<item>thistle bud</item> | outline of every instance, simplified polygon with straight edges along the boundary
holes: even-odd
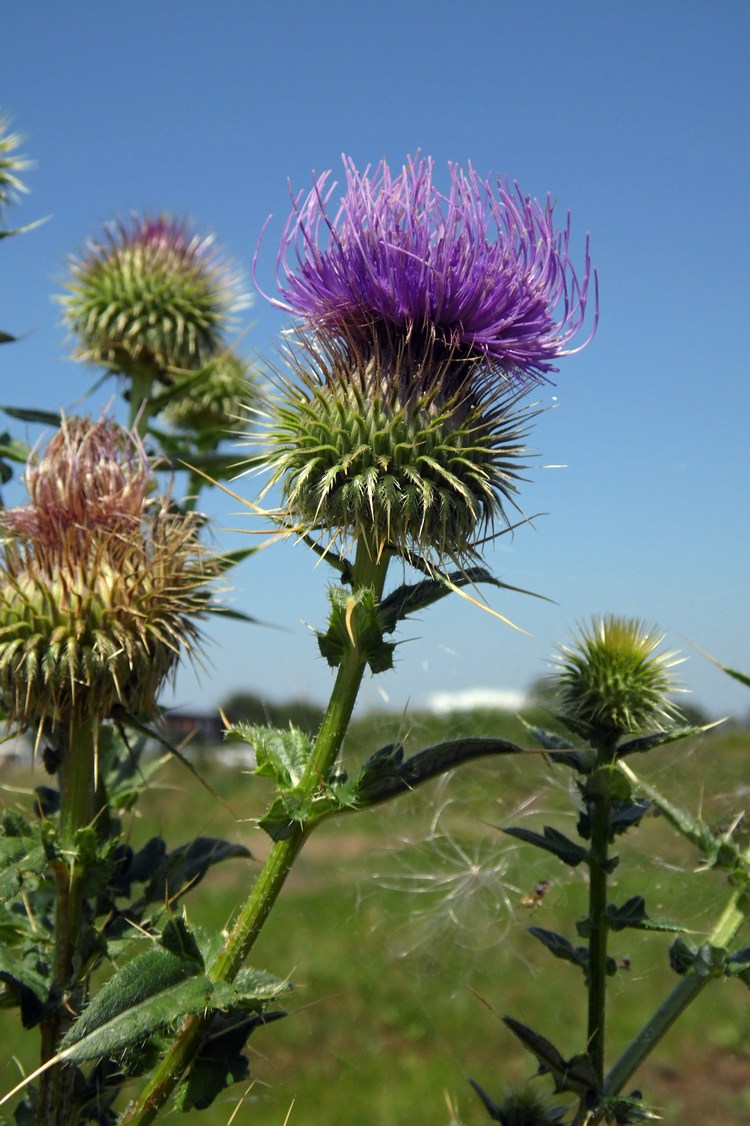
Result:
[[[153,714],[158,691],[183,651],[192,653],[199,636],[196,621],[210,606],[206,584],[217,574],[217,563],[198,541],[198,517],[172,514],[166,498],[150,502],[151,470],[139,438],[108,420],[66,419],[40,456],[32,455],[25,476],[29,505],[5,511],[0,519],[3,541],[0,557],[0,701],[9,724],[22,729],[32,725],[70,726],[85,719],[103,721],[119,709],[142,718]]]
[[[60,298],[67,327],[78,340],[80,357],[127,373],[149,371],[154,378],[172,370],[197,370],[224,347],[222,333],[230,325],[233,312],[249,302],[239,291],[240,279],[215,252],[212,238],[193,234],[189,226],[166,215],[134,218],[129,226],[119,222],[108,226],[99,240],[91,241],[81,259],[72,259],[66,294]]]
[[[557,670],[551,681],[557,686],[560,717],[591,741],[613,743],[622,735],[661,731],[673,724],[681,713],[668,697],[678,689],[670,671],[682,661],[672,652],[656,652],[664,638],[655,628],[646,626],[642,621],[609,615],[603,618],[594,618],[589,626],[582,626],[572,646],[562,645],[556,662]]]
[[[163,417],[175,429],[201,435],[225,434],[237,425],[258,397],[257,385],[249,365],[232,351],[225,351],[208,363],[199,377],[177,377],[174,382],[174,388],[178,393],[181,382],[185,384],[184,395],[176,394],[163,409]]]

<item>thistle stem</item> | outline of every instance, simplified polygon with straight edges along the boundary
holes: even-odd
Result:
[[[592,796],[590,806],[591,830],[589,902],[588,987],[588,1049],[598,1086],[603,1083],[604,1067],[607,963],[609,924],[607,915],[608,895],[608,872],[611,800],[607,772],[603,770],[599,773],[601,789]],[[600,751],[599,760],[601,765],[606,758]]]
[[[696,998],[715,975],[698,973],[695,969],[690,969],[680,980],[625,1050],[605,1079],[604,1093],[611,1096],[619,1093],[684,1011]],[[738,933],[750,913],[750,898],[746,890],[740,889],[732,895],[714,929],[708,938],[707,943],[718,948],[726,948]]]
[[[250,951],[286,880],[287,876],[312,827],[303,824],[295,824],[287,838],[274,844],[247,900],[238,915],[219,954],[208,971],[213,981],[233,981]],[[356,636],[352,636],[340,664],[327,709],[299,787],[302,800],[311,798],[322,782],[328,778],[338,755],[351,717],[366,666],[366,658],[358,645]],[[138,1097],[126,1110],[120,1120],[120,1126],[146,1126],[154,1120],[195,1055],[211,1018],[193,1014],[185,1019],[171,1047]],[[370,587],[379,601],[382,594],[388,566],[388,556],[379,557],[363,538],[359,542],[352,574],[352,593]]]
[[[56,856],[51,862],[56,891],[53,966],[53,981],[61,992],[60,1004],[41,1024],[41,1063],[55,1056],[60,1041],[81,1003],[81,985],[78,976],[84,934],[83,917],[84,892],[83,885],[84,869],[77,856],[76,834],[94,819],[96,726],[94,721],[85,721],[71,727],[64,738],[63,759],[60,769],[60,805]],[[41,1080],[37,1119],[40,1126],[65,1126],[72,1121],[71,1099],[74,1069],[56,1066],[45,1073]]]

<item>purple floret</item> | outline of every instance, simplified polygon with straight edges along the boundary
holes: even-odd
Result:
[[[556,370],[555,361],[586,346],[596,328],[598,297],[595,293],[593,327],[586,340],[575,348],[568,347],[584,325],[592,273],[587,238],[583,274],[580,280],[568,256],[570,222],[557,231],[549,198],[543,206],[499,178],[496,191],[469,166],[468,174],[450,164],[450,190],[447,196],[435,190],[432,159],[411,159],[395,178],[385,162],[361,174],[345,156],[346,190],[333,219],[327,209],[336,186],[325,172],[305,199],[293,196],[293,209],[283,234],[276,269],[281,299],[271,299],[276,306],[300,318],[312,331],[351,341],[363,353],[385,342],[397,350],[417,338],[440,344],[464,358],[480,359],[521,381],[542,380]]]

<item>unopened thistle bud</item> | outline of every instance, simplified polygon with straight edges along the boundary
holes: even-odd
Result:
[[[665,637],[639,620],[610,616],[593,619],[589,626],[581,627],[573,645],[560,647],[556,673],[552,679],[558,690],[559,715],[592,742],[617,740],[621,735],[661,731],[672,725],[679,716],[679,710],[669,699],[669,694],[678,690],[670,671],[682,661],[672,652],[656,652]]]
[[[178,392],[182,382],[185,386],[184,394],[173,396],[163,411],[163,418],[176,429],[199,435],[226,434],[237,427],[258,398],[257,384],[249,364],[231,351],[225,351],[207,364],[199,376],[175,377],[173,391]]]
[[[65,323],[78,342],[81,358],[128,373],[134,369],[150,371],[156,377],[172,370],[196,370],[224,347],[222,333],[230,325],[233,312],[249,302],[239,291],[240,279],[215,252],[212,238],[193,233],[188,225],[166,215],[134,218],[129,226],[120,222],[109,225],[99,240],[91,241],[81,259],[72,259],[66,294],[61,297]]]
[[[25,474],[30,504],[2,513],[3,544],[0,559],[0,704],[10,725],[22,729],[48,721],[55,727],[68,727],[85,719],[101,722],[120,709],[141,718],[153,714],[158,690],[183,651],[191,653],[199,637],[196,621],[210,606],[206,585],[217,573],[216,563],[198,541],[198,518],[170,513],[166,499],[148,501],[151,471],[139,439],[110,420],[66,419],[41,456],[31,458]]]

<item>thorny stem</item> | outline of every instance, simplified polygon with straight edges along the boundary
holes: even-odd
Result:
[[[604,1094],[610,1096],[618,1094],[685,1010],[696,998],[715,975],[692,968],[684,975],[631,1042],[606,1077],[604,1084]],[[724,950],[728,947],[750,915],[750,895],[746,887],[740,887],[733,893],[715,927],[706,940],[709,946]],[[651,797],[660,808],[666,804],[657,791],[640,781],[625,764],[620,764],[626,775]],[[680,817],[675,818],[676,810],[672,807],[663,810],[680,829]],[[743,859],[746,863],[750,858],[746,852]]]
[[[85,721],[65,732],[60,771],[60,805],[56,857],[51,863],[56,889],[53,966],[53,981],[60,990],[60,1004],[41,1024],[41,1062],[45,1063],[56,1054],[60,1039],[73,1020],[82,1000],[78,970],[80,965],[83,934],[83,889],[84,869],[77,856],[76,833],[93,822],[95,797],[95,759],[96,721]],[[74,1069],[58,1065],[45,1072],[41,1081],[37,1118],[39,1126],[68,1126],[72,1120],[71,1100]]]
[[[598,1088],[603,1084],[604,1066],[607,962],[609,927],[607,914],[608,896],[608,873],[611,799],[610,782],[607,769],[597,769],[590,780],[596,783],[590,802],[591,831],[589,900],[588,989],[588,1050],[593,1066]],[[605,766],[611,758],[607,748],[601,748],[598,755],[599,767]]]
[[[232,981],[240,970],[283,886],[288,874],[310,831],[308,826],[295,824],[289,837],[274,844],[245,904],[240,911],[209,974],[213,981]],[[338,755],[349,723],[366,665],[366,659],[354,637],[341,662],[324,718],[299,787],[301,799],[311,798],[323,780],[327,779]],[[146,1126],[155,1119],[197,1051],[211,1018],[193,1014],[185,1019],[170,1049],[139,1096],[126,1110],[120,1120],[120,1126]],[[351,578],[353,593],[369,587],[374,590],[376,600],[381,598],[388,566],[388,556],[381,556],[362,538],[359,542]]]

